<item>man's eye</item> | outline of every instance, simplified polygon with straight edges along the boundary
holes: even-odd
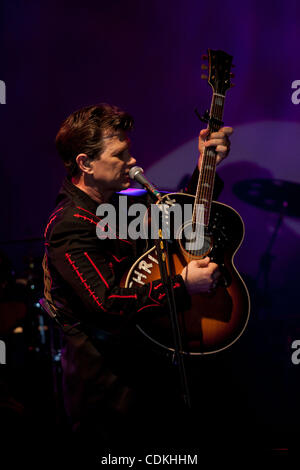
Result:
[[[114,155],[118,158],[123,159],[126,157],[126,151],[121,151],[123,152],[120,152]]]

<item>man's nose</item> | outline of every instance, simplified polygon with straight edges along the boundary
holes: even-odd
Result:
[[[128,163],[131,167],[135,165],[136,164],[136,160],[132,155]]]

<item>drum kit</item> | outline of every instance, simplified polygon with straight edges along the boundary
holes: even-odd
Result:
[[[22,274],[18,276],[12,268],[12,264],[4,252],[0,250],[0,339],[6,350],[5,369],[0,369],[0,404],[8,406],[8,401],[6,395],[6,390],[10,391],[9,400],[16,399],[19,404],[26,402],[31,410],[40,407],[40,409],[54,410],[51,417],[56,423],[65,418],[62,412],[61,375],[61,333],[45,312],[39,302],[43,294],[43,284],[42,261],[40,257],[26,256],[23,263],[24,268]],[[47,406],[42,406],[41,402],[47,402]]]
[[[38,257],[28,256],[24,257],[24,268],[22,274],[18,276],[12,268],[10,262],[5,254],[1,252],[0,257],[1,285],[0,283],[0,336],[9,340],[11,335],[17,335],[24,336],[27,349],[37,353],[46,352],[49,341],[48,339],[49,327],[47,319],[44,314],[38,301],[43,289],[43,279],[41,267],[41,262]]]
[[[257,275],[254,281],[255,294],[258,299],[258,308],[270,313],[272,305],[271,299],[270,276],[272,265],[275,257],[272,251],[274,244],[278,237],[279,231],[285,217],[291,217],[296,218],[300,217],[300,184],[277,179],[248,179],[236,183],[233,187],[233,193],[241,200],[249,204],[265,211],[277,214],[277,220],[264,251],[260,257]]]

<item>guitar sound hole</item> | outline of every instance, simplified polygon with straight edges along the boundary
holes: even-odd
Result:
[[[211,235],[205,232],[204,227],[199,224],[192,225],[192,223],[188,223],[182,226],[178,232],[177,239],[180,245],[182,250],[194,257],[203,257],[207,255],[212,249],[213,244]]]

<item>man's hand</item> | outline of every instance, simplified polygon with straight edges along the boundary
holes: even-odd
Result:
[[[203,292],[208,292],[215,288],[217,283],[217,280],[220,276],[220,272],[216,263],[210,262],[210,257],[206,257],[199,260],[193,260],[185,267],[181,273],[181,275],[185,281],[186,287],[190,295],[192,295]]]
[[[200,131],[198,147],[200,154],[198,162],[198,167],[200,171],[204,151],[205,147],[211,147],[209,146],[215,147],[217,154],[217,164],[219,164],[223,159],[227,157],[230,149],[230,142],[229,138],[233,132],[233,128],[229,127],[223,127],[217,132],[212,132],[207,141],[206,139],[209,133],[208,129],[204,129]]]

